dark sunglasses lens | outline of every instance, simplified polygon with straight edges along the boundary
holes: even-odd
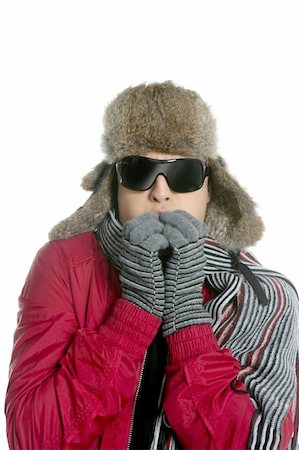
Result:
[[[177,159],[174,163],[170,163],[169,167],[167,171],[167,177],[170,188],[174,191],[179,192],[191,192],[197,190],[202,186],[204,179],[204,172],[205,172],[203,164],[199,160],[185,159]]]
[[[129,157],[123,159],[119,165],[119,169],[121,180],[121,184],[130,189],[139,190],[146,190],[152,185],[153,181],[153,171],[154,165],[149,159],[140,157]]]

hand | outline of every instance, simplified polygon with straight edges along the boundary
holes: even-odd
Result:
[[[166,238],[162,233],[163,225],[159,220],[159,215],[154,212],[150,212],[142,215],[125,223],[123,229],[122,247],[120,251],[120,261],[122,265],[120,278],[123,297],[138,306],[162,319],[164,306],[165,286],[163,270],[161,261],[158,256],[159,250],[167,248],[169,244]]]
[[[206,232],[206,226],[194,217],[185,211],[179,210],[178,211],[161,213],[160,220],[164,225],[163,234],[172,248],[172,254],[166,264],[165,273],[165,301],[162,330],[164,336],[171,334],[177,330],[193,324],[211,323],[211,319],[209,313],[202,307],[202,287],[204,279],[204,266],[206,261],[203,249]]]

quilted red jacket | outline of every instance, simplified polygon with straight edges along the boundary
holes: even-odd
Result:
[[[160,319],[122,299],[118,274],[99,249],[94,233],[84,233],[70,239],[49,242],[38,252],[27,278],[19,300],[18,324],[15,334],[6,401],[7,433],[10,448],[26,450],[45,449],[122,449],[129,448],[134,422],[134,403],[145,353],[155,336],[161,324]],[[209,325],[194,325],[177,332],[167,338],[169,357],[163,408],[182,448],[191,449],[246,449],[252,416],[255,409],[248,395],[231,389],[231,382],[235,380],[241,367],[228,349],[220,349]],[[283,441],[286,446],[293,430],[285,425],[283,433]],[[235,382],[235,389],[246,390],[240,382]],[[207,300],[209,293],[206,288],[203,293]]]

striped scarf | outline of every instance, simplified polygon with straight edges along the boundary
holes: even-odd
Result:
[[[206,238],[204,250],[206,256],[205,279],[219,294],[204,305],[212,317],[212,326],[220,348],[230,348],[234,357],[238,359],[242,367],[238,377],[245,385],[256,408],[252,421],[248,449],[279,449],[281,427],[283,420],[290,408],[298,415],[298,398],[296,374],[296,359],[298,355],[298,297],[294,287],[282,274],[263,268],[260,264],[248,251],[243,251],[236,257],[220,247],[216,242]],[[110,211],[96,229],[101,247],[107,257],[118,270],[120,270],[119,254],[121,246],[122,227],[115,217],[114,213]],[[163,415],[162,410],[156,421],[156,428]],[[296,432],[292,444],[287,448],[295,448]],[[156,437],[159,432],[159,428],[154,430]]]

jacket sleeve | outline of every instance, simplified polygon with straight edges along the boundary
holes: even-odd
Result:
[[[236,379],[241,368],[240,363],[232,355],[230,349],[220,349],[215,336],[210,325],[193,325],[177,332],[167,338],[170,358],[166,371],[167,375],[166,388],[163,406],[168,420],[175,432],[183,448],[194,449],[202,448],[206,450],[221,450],[225,449],[236,450],[247,449],[249,438],[252,418],[256,411],[244,384]],[[291,407],[282,425],[281,449],[286,449],[291,439],[294,430]]]
[[[161,321],[122,299],[117,299],[106,321],[96,329],[80,329],[77,324],[68,277],[68,268],[52,243],[48,243],[38,253],[31,268],[19,300],[18,324],[15,333],[5,408],[7,419],[7,433],[10,449],[77,449],[88,448],[91,442],[100,436],[111,419],[134,397],[145,352],[157,331]]]
[[[167,338],[170,357],[167,374],[164,408],[168,421],[174,430],[180,443],[184,448],[193,449],[224,449],[237,450],[246,449],[250,430],[251,421],[255,408],[244,385],[236,379],[241,366],[228,349],[220,350],[210,325],[193,325],[177,332]]]

